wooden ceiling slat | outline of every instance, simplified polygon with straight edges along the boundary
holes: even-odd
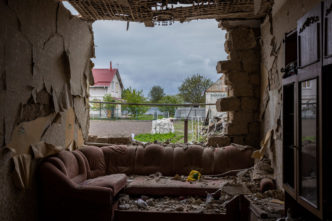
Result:
[[[190,0],[168,0],[165,6],[165,0],[68,0],[79,13],[83,19],[90,20],[118,20],[144,22],[146,23],[162,21],[188,21],[196,19],[212,18],[216,19],[229,18],[246,18],[250,19],[257,18],[263,18],[272,6],[272,0],[260,0],[260,9],[258,13],[254,9],[254,0],[199,0],[194,1]],[[180,7],[177,4],[188,4],[188,6]],[[168,4],[177,5],[177,7],[168,7]]]

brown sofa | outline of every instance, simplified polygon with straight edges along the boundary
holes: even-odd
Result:
[[[72,152],[68,151],[63,151],[54,156],[45,159],[40,166],[39,172],[41,196],[42,220],[111,220],[113,203],[118,193],[125,187],[128,177],[124,174],[116,174],[106,175],[106,166],[103,153],[101,149],[97,147],[85,147]]]
[[[196,182],[192,183],[168,179],[161,179],[157,181],[147,176],[160,171],[164,176],[187,175],[193,168],[205,175],[219,174],[230,170],[250,167],[253,163],[251,158],[252,148],[243,149],[232,146],[221,148],[205,148],[193,145],[187,148],[177,147],[165,147],[153,144],[146,147],[138,146],[109,146],[100,148],[91,146],[82,148],[72,152],[66,150],[44,160],[40,167],[40,176],[44,217],[50,220],[49,214],[54,215],[53,220],[86,220],[90,218],[97,220],[110,220],[112,215],[112,208],[119,192],[123,191],[129,194],[142,195],[206,195],[205,191],[211,192],[216,190],[220,187],[222,180],[213,180],[206,182]],[[127,184],[127,175],[136,175]]]

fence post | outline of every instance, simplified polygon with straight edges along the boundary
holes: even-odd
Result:
[[[184,122],[184,143],[188,143],[188,119],[185,119]]]
[[[101,118],[101,107],[102,103],[100,101],[99,106],[99,118]]]

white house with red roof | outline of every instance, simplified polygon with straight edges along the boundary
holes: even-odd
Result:
[[[90,101],[96,100],[100,101],[104,101],[103,100],[104,95],[109,94],[110,94],[113,99],[116,100],[121,100],[121,97],[123,89],[123,85],[118,69],[112,67],[112,62],[110,62],[110,68],[108,69],[93,69],[92,71],[94,79],[94,85],[90,87]],[[120,117],[121,115],[121,105],[117,105],[115,112],[115,117]]]

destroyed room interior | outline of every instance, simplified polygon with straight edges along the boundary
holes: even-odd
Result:
[[[0,0],[0,221],[33,220],[145,220],[186,220],[253,221],[332,220],[332,183],[328,171],[332,166],[332,139],[328,137],[329,126],[332,122],[328,94],[332,94],[328,86],[332,78],[332,0],[109,0]],[[223,80],[228,89],[227,96],[219,99],[213,104],[218,112],[227,112],[227,119],[219,132],[207,137],[207,143],[190,143],[174,144],[166,142],[145,143],[123,138],[115,139],[89,136],[90,119],[89,88],[95,81],[92,71],[94,66],[95,50],[93,23],[100,20],[124,21],[128,29],[130,23],[143,23],[146,29],[152,29],[161,24],[183,23],[210,18],[218,22],[215,28],[226,32],[224,47],[228,58],[215,63],[216,72],[223,76]],[[68,2],[79,14],[74,15],[63,5]]]

